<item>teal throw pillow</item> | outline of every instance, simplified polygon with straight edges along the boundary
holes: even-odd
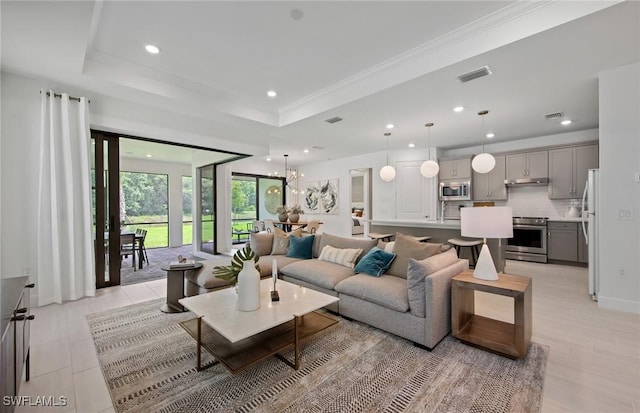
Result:
[[[286,255],[287,257],[305,259],[312,259],[312,252],[315,235],[310,235],[308,236],[299,237],[297,236],[290,236],[289,238],[290,242],[289,249]]]
[[[377,277],[378,277],[385,273],[390,267],[397,254],[384,251],[384,250],[374,246],[356,265],[354,271],[357,273],[363,273]]]

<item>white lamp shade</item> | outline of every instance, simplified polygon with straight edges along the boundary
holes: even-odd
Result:
[[[389,165],[385,165],[387,166],[382,167],[380,171],[380,176],[382,180],[389,182],[393,180],[396,176],[396,171],[394,167]]]
[[[492,154],[486,153],[481,153],[473,158],[472,162],[472,166],[473,170],[479,173],[487,173],[494,169],[496,163],[495,159]]]
[[[436,176],[437,175],[439,171],[439,167],[438,163],[432,160],[428,160],[424,162],[423,162],[420,168],[420,171],[423,176],[427,178],[431,178]]]
[[[461,208],[461,235],[465,237],[482,238],[513,238],[513,215],[511,207],[503,206],[505,207],[469,207]]]

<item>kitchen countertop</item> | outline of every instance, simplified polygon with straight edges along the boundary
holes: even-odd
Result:
[[[445,220],[442,222],[439,220],[406,220],[390,219],[386,219],[378,220],[374,219],[369,222],[373,225],[387,226],[406,227],[429,228],[456,229],[460,229],[460,220]]]
[[[582,217],[556,217],[554,218],[548,218],[548,221],[563,222],[575,222],[579,223],[582,221],[581,218]]]

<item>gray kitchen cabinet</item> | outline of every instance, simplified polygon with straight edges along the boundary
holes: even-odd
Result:
[[[504,182],[506,175],[506,157],[502,155],[500,156],[495,156],[496,164],[493,170],[487,173],[481,173],[473,172],[473,200],[484,201],[507,200],[507,190]]]
[[[583,263],[588,263],[588,246],[585,239],[585,235],[581,224],[578,224],[578,262]],[[588,224],[585,224],[588,231]]]
[[[471,179],[471,161],[468,157],[463,159],[447,160],[441,160],[439,164],[440,168],[439,175],[439,179],[443,180],[446,179]]]
[[[560,199],[581,198],[583,193],[587,177],[587,169],[598,168],[598,145],[590,145],[588,146],[582,146],[562,148],[549,150],[549,199]]]
[[[578,224],[574,222],[548,222],[548,251],[547,255],[549,260],[557,260],[578,262]]]
[[[506,178],[509,180],[532,178],[544,178],[548,177],[548,151],[544,151],[526,152],[527,153],[510,154],[506,156]]]

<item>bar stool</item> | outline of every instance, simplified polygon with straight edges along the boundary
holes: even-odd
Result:
[[[407,237],[409,237],[413,239],[418,242],[426,242],[433,238],[431,237],[433,236],[411,236],[411,235]]]
[[[476,263],[479,255],[479,251],[478,247],[483,244],[483,240],[467,240],[456,238],[448,239],[448,243],[454,246],[459,257],[461,247],[467,247],[471,249],[471,254],[472,258],[470,266],[471,268],[475,268]]]
[[[390,242],[394,234],[386,233],[379,233],[371,232],[367,235],[372,239],[375,240],[379,240],[385,242]]]

